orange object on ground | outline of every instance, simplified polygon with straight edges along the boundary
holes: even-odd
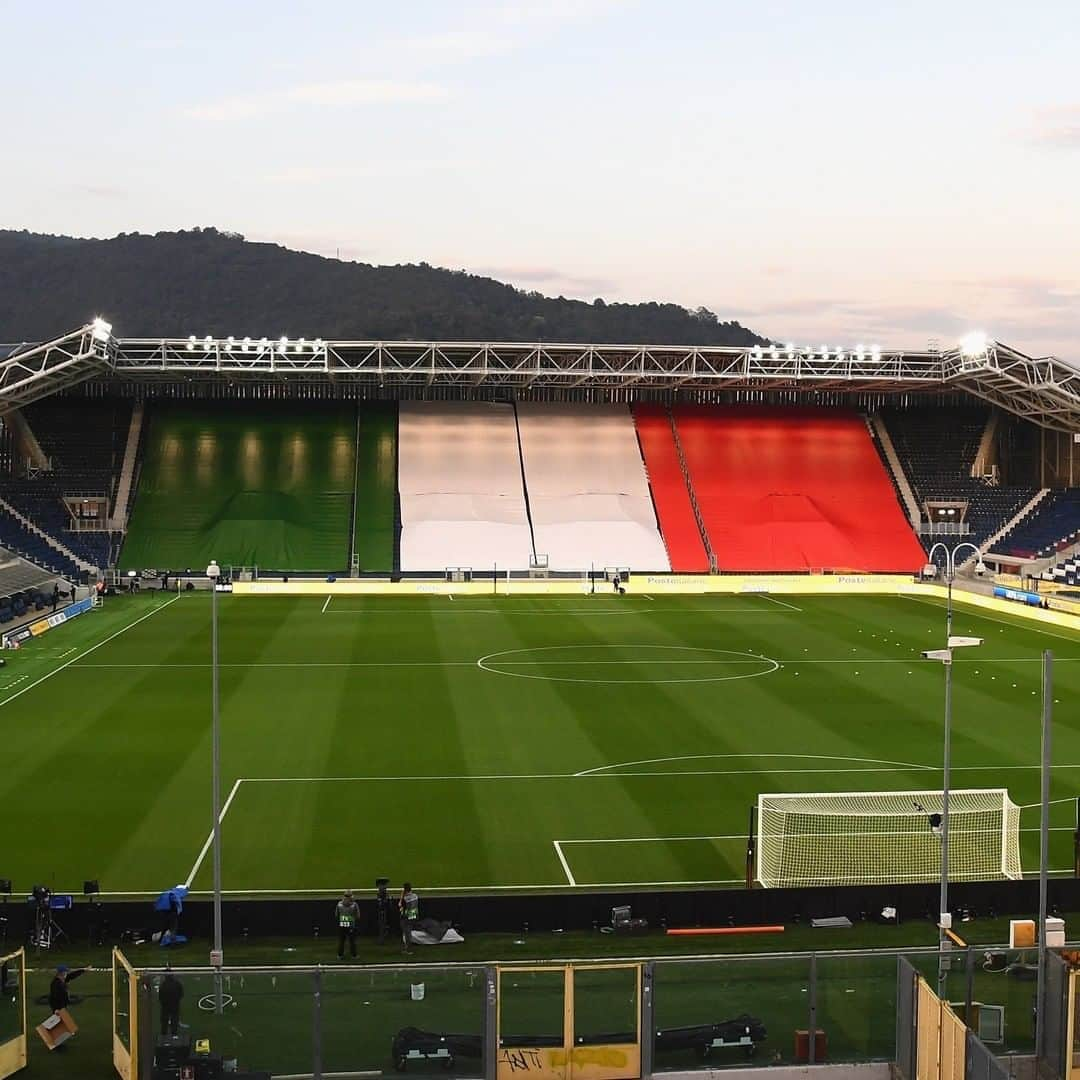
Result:
[[[744,934],[781,933],[786,929],[783,925],[760,925],[756,926],[743,926],[716,928],[699,928],[669,929],[665,932],[669,936],[698,936]]]

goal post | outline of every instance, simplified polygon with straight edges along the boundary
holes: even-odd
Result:
[[[798,793],[760,794],[757,801],[756,833],[757,880],[765,887],[922,883],[938,881],[941,873],[941,821],[943,794],[942,790],[890,792]],[[958,789],[949,792],[949,877],[956,882],[1022,878],[1019,844],[1020,808],[1012,802],[1006,789]]]

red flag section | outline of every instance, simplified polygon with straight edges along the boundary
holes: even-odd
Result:
[[[673,410],[693,489],[721,571],[802,571],[822,569],[912,573],[925,563],[925,555],[898,502],[889,477],[861,417],[847,410],[734,406],[730,407],[677,407]],[[646,448],[646,461],[652,477],[655,468]],[[662,511],[660,516],[666,537],[667,527]]]

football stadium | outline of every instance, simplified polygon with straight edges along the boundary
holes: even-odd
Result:
[[[626,345],[346,341],[235,337],[128,338],[101,317],[45,343],[5,347],[0,365],[1,715],[6,740],[0,895],[4,982],[0,1074],[59,1075],[77,1051],[81,1076],[375,1076],[395,1071],[602,1080],[765,1066],[858,1068],[860,1077],[1006,1078],[1022,1068],[1065,1078],[1073,1067],[1075,975],[1065,925],[1080,906],[1080,737],[1071,716],[1080,682],[1080,502],[1075,474],[1080,388],[1074,368],[974,334],[947,348]],[[73,1000],[34,1031],[55,965]]]

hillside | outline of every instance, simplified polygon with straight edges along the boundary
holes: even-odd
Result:
[[[764,340],[735,322],[723,322],[705,308],[692,312],[675,304],[583,302],[525,292],[492,279],[426,265],[377,266],[334,260],[265,243],[252,243],[235,234],[206,229],[153,235],[125,234],[104,241],[0,230],[0,342],[41,340],[81,325],[97,312],[109,318],[121,336],[278,335],[350,339],[533,340],[642,343],[753,344]]]

